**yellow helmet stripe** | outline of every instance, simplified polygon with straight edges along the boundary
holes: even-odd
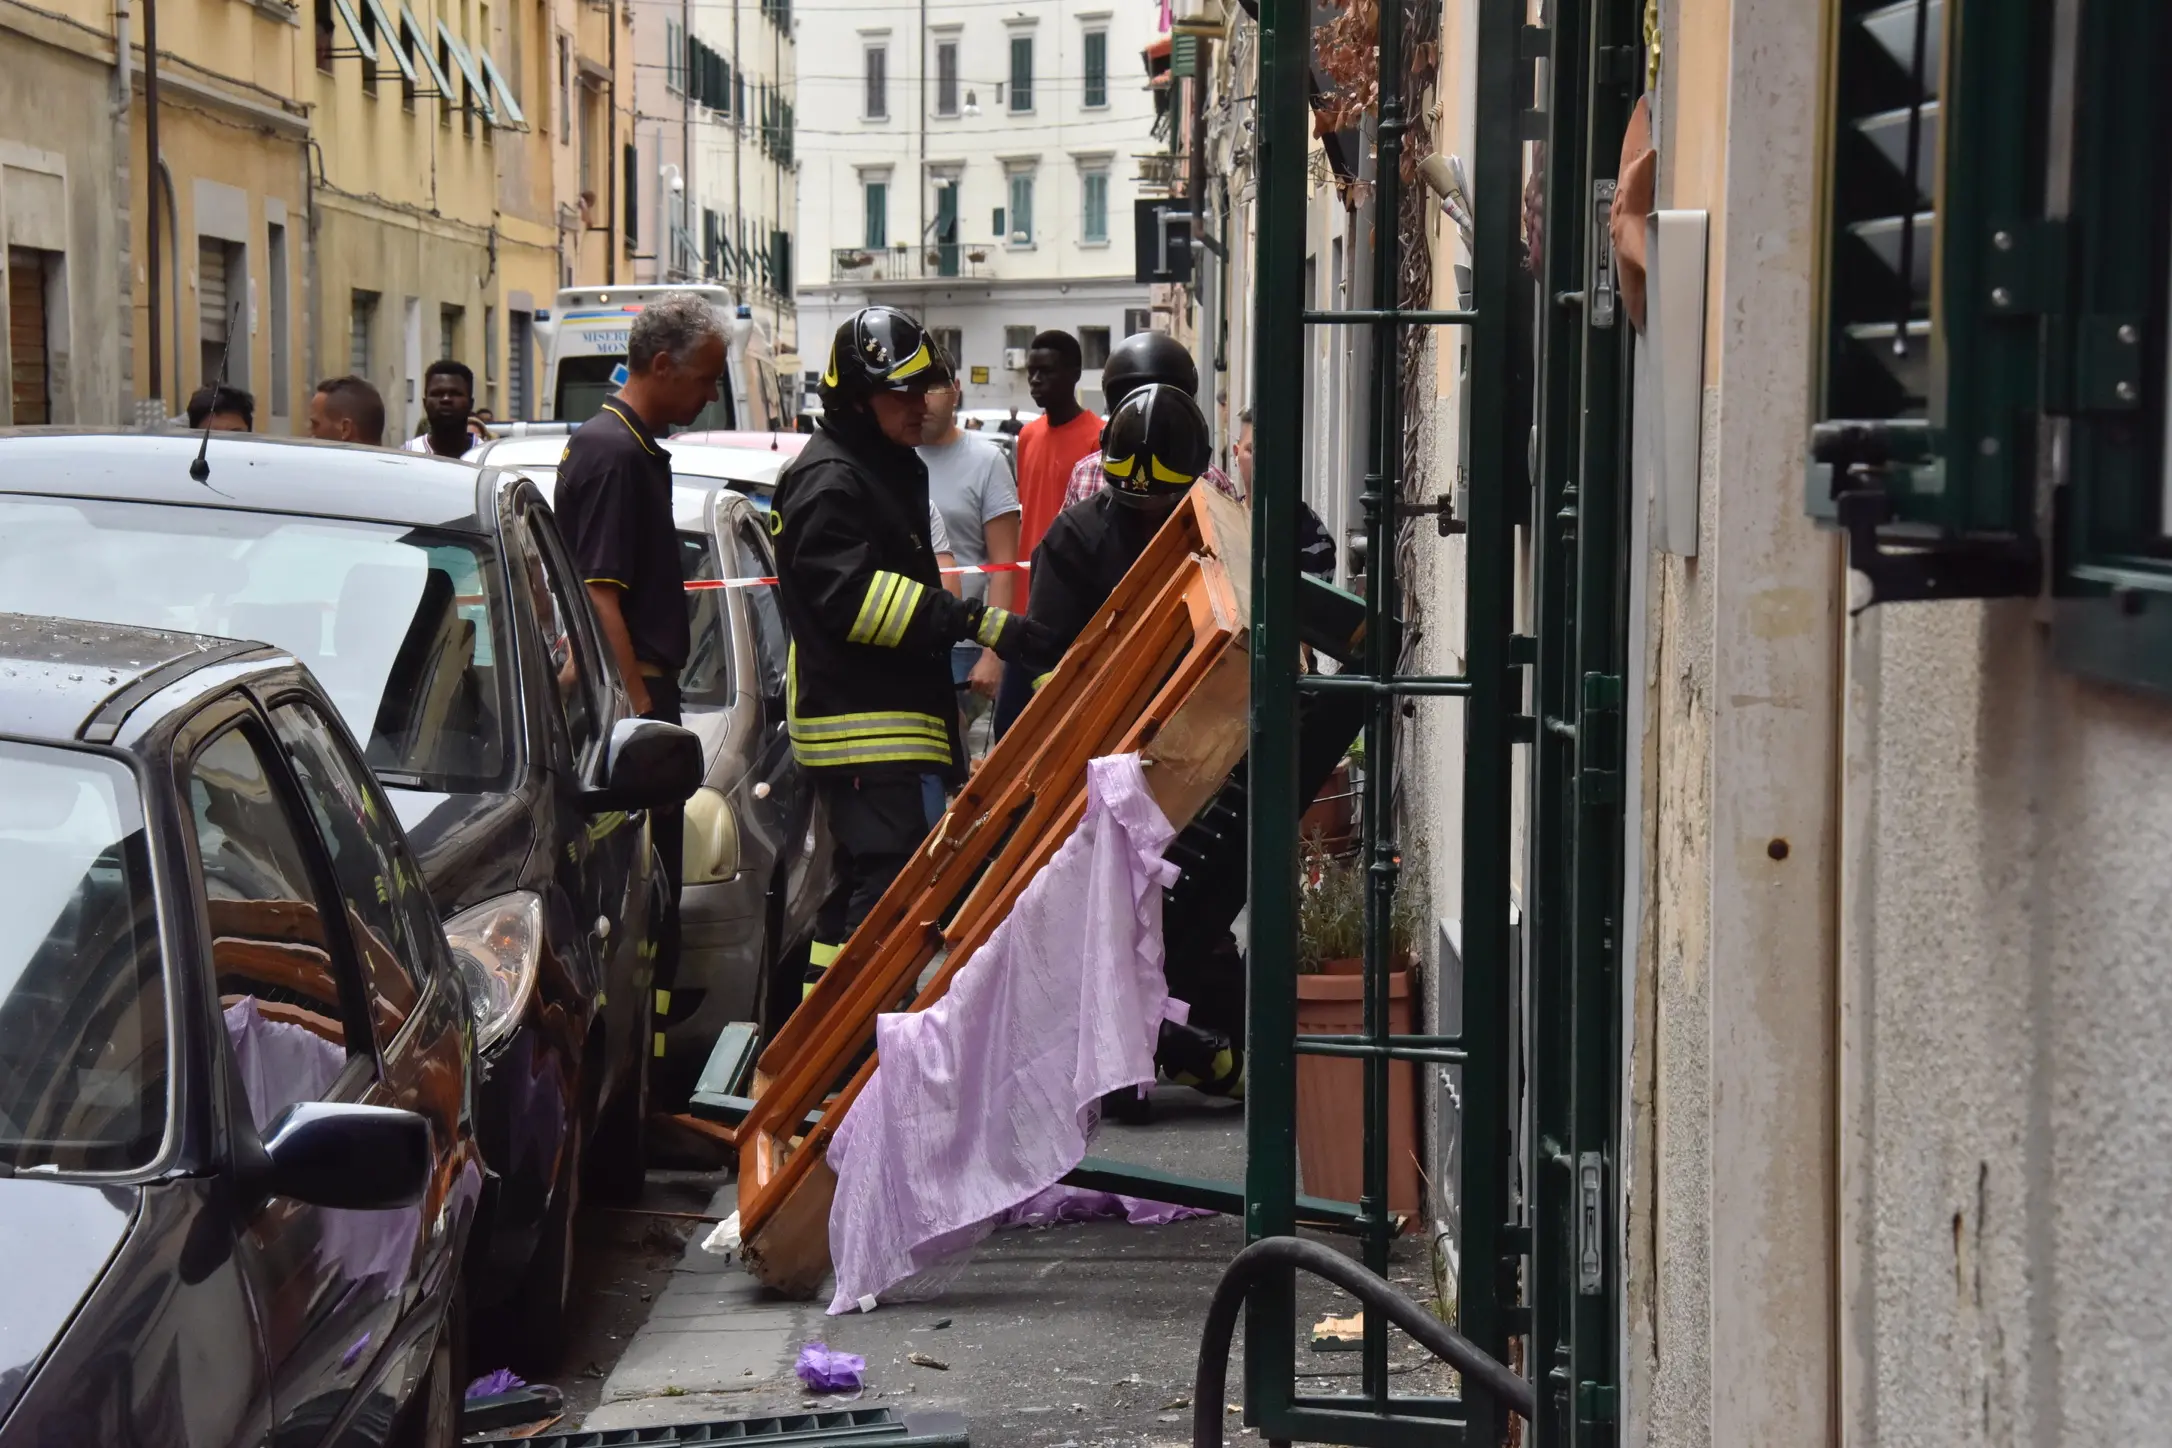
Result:
[[[1191,473],[1186,473],[1171,469],[1161,463],[1157,455],[1150,458],[1151,475],[1157,481],[1168,483],[1192,483],[1198,475]]]
[[[933,357],[924,339],[913,354],[889,373],[889,381],[903,381],[926,370],[933,365]]]
[[[1135,472],[1137,460],[1135,456],[1121,459],[1104,455],[1103,471],[1111,477],[1127,478]]]

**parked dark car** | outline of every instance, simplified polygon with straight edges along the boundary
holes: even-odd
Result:
[[[692,1087],[721,1032],[733,1021],[752,1021],[774,1030],[799,1002],[815,915],[834,878],[830,835],[787,737],[786,690],[789,638],[773,593],[763,588],[688,591],[692,649],[680,679],[685,723],[703,739],[704,786],[688,801],[682,896],[682,958],[660,1025],[666,1041],[659,1086],[676,1102]],[[776,572],[764,505],[789,454],[688,442],[684,433],[669,442],[683,571],[689,581],[771,577]],[[520,473],[551,495],[564,445],[543,438],[496,442],[477,459],[481,466]]]
[[[221,435],[211,442],[204,482],[189,475],[199,439],[166,435],[26,433],[0,437],[0,607],[267,641],[293,653],[323,681],[404,823],[470,993],[481,1060],[477,1131],[490,1180],[477,1250],[468,1258],[477,1307],[510,1331],[493,1335],[517,1363],[548,1371],[563,1341],[584,1165],[595,1188],[622,1194],[639,1189],[651,1039],[653,948],[663,898],[645,810],[687,796],[699,782],[699,744],[687,730],[633,718],[541,495],[529,484],[502,490],[465,465],[418,454]]]
[[[321,688],[292,658],[262,645],[0,613],[0,1258],[0,1446],[254,1447],[260,1443],[456,1444],[462,1387],[461,1258],[483,1184],[471,1119],[472,1028],[467,994],[388,803]]]

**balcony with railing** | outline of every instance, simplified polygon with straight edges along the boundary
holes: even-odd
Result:
[[[831,280],[846,283],[915,283],[962,279],[988,279],[996,276],[995,257],[997,249],[992,243],[927,243],[919,246],[899,245],[886,248],[841,248],[832,250]]]

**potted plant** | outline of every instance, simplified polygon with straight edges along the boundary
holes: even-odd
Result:
[[[1363,957],[1368,871],[1361,857],[1330,854],[1315,836],[1307,841],[1301,864],[1298,921],[1297,1031],[1303,1035],[1358,1036],[1365,1030]],[[1297,1059],[1297,1141],[1302,1179],[1306,1193],[1339,1201],[1356,1201],[1363,1190],[1364,1061],[1300,1053]],[[1428,918],[1424,862],[1416,850],[1406,850],[1392,911],[1386,993],[1390,1034],[1414,1034],[1417,952]],[[1416,1220],[1422,1204],[1422,1181],[1417,1158],[1417,1074],[1415,1062],[1395,1061],[1389,1066],[1389,1210]]]
[[[836,259],[839,266],[849,270],[856,270],[868,266],[873,260],[873,255],[863,250],[849,249],[838,252]]]
[[[988,253],[985,249],[976,247],[966,253],[968,261],[977,265],[987,261]]]

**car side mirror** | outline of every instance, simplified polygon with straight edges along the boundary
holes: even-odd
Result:
[[[648,718],[621,719],[612,729],[602,770],[602,784],[584,792],[583,803],[592,812],[651,809],[682,804],[702,783],[704,767],[700,737],[683,727]]]
[[[320,1207],[349,1210],[384,1210],[412,1206],[422,1199],[430,1183],[433,1155],[430,1126],[424,1117],[409,1110],[347,1103],[304,1102],[292,1106],[274,1121],[264,1139],[264,1158],[255,1184],[266,1192]]]

